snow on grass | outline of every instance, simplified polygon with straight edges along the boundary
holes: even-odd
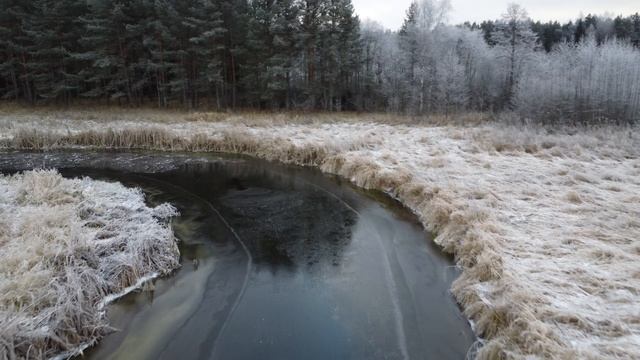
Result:
[[[53,170],[37,170],[11,176],[0,176],[0,359],[47,358],[82,347],[95,341],[109,330],[102,310],[104,302],[140,280],[153,274],[165,274],[178,267],[178,251],[176,241],[166,221],[177,214],[175,209],[167,204],[152,208],[146,207],[141,190],[124,188],[121,184],[83,179],[66,179]]]
[[[481,358],[640,358],[640,178],[639,141],[636,129],[608,127],[595,129],[567,130],[516,127],[486,123],[475,115],[455,122],[468,125],[426,126],[385,118],[348,115],[346,119],[309,116],[305,119],[263,115],[197,116],[188,121],[181,117],[159,121],[139,115],[128,120],[125,114],[117,121],[97,118],[85,123],[80,114],[69,117],[28,115],[22,118],[0,116],[0,128],[5,135],[4,147],[41,149],[76,146],[170,150],[237,152],[289,163],[318,166],[325,172],[339,174],[360,186],[382,190],[401,200],[418,215],[427,229],[437,232],[436,242],[454,255],[463,272],[451,290],[485,342],[477,355]]]

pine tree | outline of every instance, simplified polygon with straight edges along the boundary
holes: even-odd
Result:
[[[623,18],[622,16],[618,16],[614,19],[613,30],[616,38],[620,40],[629,39],[632,32],[632,25],[630,19]]]
[[[640,48],[640,13],[635,14],[631,16],[632,27],[631,42],[636,48]]]
[[[27,65],[28,76],[33,80],[34,99],[40,98],[50,100],[62,99],[65,103],[69,103],[75,92],[80,86],[80,77],[73,73],[73,65],[76,60],[71,53],[78,48],[78,42],[80,34],[76,25],[77,18],[85,14],[86,10],[84,1],[78,0],[36,0],[34,4],[32,16],[27,16],[24,26],[24,31],[30,40],[27,49],[30,55],[30,60]]]
[[[225,33],[222,52],[223,54],[223,64],[224,82],[225,104],[234,109],[238,103],[238,96],[239,88],[240,70],[248,54],[245,47],[248,29],[247,27],[249,12],[249,6],[247,0],[218,0],[222,13],[223,26]]]
[[[226,31],[223,27],[222,15],[218,3],[214,0],[200,0],[192,3],[185,11],[187,12],[183,23],[187,32],[190,36],[186,45],[190,60],[188,61],[191,90],[190,107],[198,107],[200,95],[211,95],[211,90],[214,88],[217,108],[221,107],[220,98],[221,84],[223,80],[222,71],[222,55],[220,50],[223,46],[223,38]]]
[[[197,62],[190,39],[197,35],[196,31],[185,21],[190,14],[192,3],[178,1],[176,2],[168,2],[170,6],[166,7],[166,22],[173,41],[168,56],[168,71],[170,79],[169,86],[172,96],[180,101],[183,106],[192,107],[197,100],[194,81],[195,76],[194,72]]]
[[[292,90],[293,73],[299,57],[299,49],[298,34],[299,28],[298,17],[299,13],[297,5],[291,0],[282,0],[275,2],[271,9],[271,21],[269,29],[271,36],[271,46],[272,52],[270,57],[267,61],[267,75],[268,91],[270,95],[272,106],[290,108],[292,104],[293,88]]]
[[[148,54],[147,57],[146,67],[148,76],[153,78],[156,99],[159,107],[167,107],[171,97],[169,82],[169,70],[172,64],[170,58],[175,42],[175,38],[171,32],[171,26],[170,22],[174,17],[173,15],[175,11],[169,2],[159,0],[148,4],[149,8],[152,15],[145,25],[145,32],[143,36],[143,45]]]
[[[4,82],[3,86],[0,90],[3,99],[12,99],[17,100],[22,98],[30,102],[34,102],[31,89],[31,80],[27,72],[27,64],[30,60],[30,56],[27,50],[27,46],[29,42],[27,35],[22,31],[24,22],[34,12],[30,2],[19,0],[0,0],[0,7],[4,10],[0,12],[0,77]]]
[[[268,61],[273,55],[273,36],[271,32],[271,27],[273,19],[272,15],[274,0],[255,0],[250,3],[247,35],[245,45],[248,57],[241,68],[242,73],[241,78],[241,82],[246,90],[245,92],[250,104],[254,107],[265,108],[271,103],[271,94],[268,88]]]
[[[483,33],[483,36],[485,40],[488,45],[493,46],[495,45],[495,41],[492,38],[493,31],[495,30],[495,25],[494,21],[488,20],[490,21],[483,21],[480,25],[480,27]]]
[[[539,39],[540,43],[546,52],[550,52],[554,46],[562,41],[562,29],[561,25],[557,22],[551,22],[543,23],[539,22],[531,23],[531,30],[536,34]]]
[[[413,94],[417,85],[416,72],[419,59],[419,32],[418,25],[419,7],[418,3],[414,0],[407,11],[405,19],[399,33],[399,44],[403,60],[404,85],[403,87],[406,91],[402,93],[401,97],[402,107],[405,108],[411,107],[415,102]]]
[[[101,0],[93,3],[87,16],[80,18],[85,28],[85,34],[81,37],[80,42],[85,50],[76,54],[76,58],[86,61],[90,64],[80,73],[89,85],[89,90],[81,94],[86,97],[99,99],[116,100],[120,103],[124,99],[129,105],[137,101],[135,91],[142,86],[136,87],[135,74],[136,63],[139,58],[140,52],[144,40],[142,36],[143,28],[139,23],[131,6],[114,0]]]
[[[306,108],[318,108],[322,90],[320,85],[319,72],[319,48],[321,45],[321,25],[323,21],[323,16],[325,0],[301,0],[299,4],[300,8],[300,16],[301,20],[299,36],[299,40],[303,53],[303,72],[305,76],[304,91],[307,98]]]
[[[351,0],[341,0],[336,3],[338,19],[338,24],[337,50],[339,69],[337,82],[338,88],[336,110],[356,110],[355,94],[358,90],[359,85],[358,81],[361,62],[362,45],[360,35],[360,20],[355,14]]]
[[[574,33],[574,41],[575,43],[579,43],[584,39],[586,35],[587,29],[583,20],[579,19],[576,24],[576,27]]]

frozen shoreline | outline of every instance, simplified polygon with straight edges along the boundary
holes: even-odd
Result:
[[[168,273],[179,266],[176,240],[166,222],[177,213],[168,203],[152,208],[145,206],[143,193],[137,189],[129,189],[119,184],[84,179],[65,179],[54,170],[37,170],[11,176],[0,176],[0,283],[0,355],[9,358],[50,358],[58,356],[67,357],[93,344],[109,330],[104,311],[105,305],[153,277]]]
[[[487,343],[479,352],[479,358],[508,357],[636,358],[640,356],[640,246],[637,241],[640,234],[640,161],[638,157],[640,138],[627,128],[605,128],[568,133],[490,125],[437,127],[369,122],[366,115],[343,122],[337,114],[334,121],[326,122],[311,115],[303,121],[289,121],[286,117],[265,115],[243,118],[242,114],[212,121],[186,121],[177,115],[163,120],[141,114],[106,119],[72,112],[46,115],[2,115],[0,121],[5,147],[17,149],[43,149],[81,146],[103,148],[138,148],[175,151],[218,151],[247,154],[271,160],[318,167],[326,172],[340,175],[360,186],[385,191],[416,212],[427,229],[437,232],[436,242],[454,255],[464,274],[455,282],[452,291]],[[209,120],[205,115],[191,119]]]

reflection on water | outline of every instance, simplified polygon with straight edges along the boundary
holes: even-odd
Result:
[[[393,203],[383,206],[368,195],[312,170],[289,167],[239,157],[181,154],[61,152],[57,153],[0,153],[0,166],[5,172],[44,166],[60,168],[66,176],[86,175],[144,188],[150,202],[172,202],[182,214],[172,226],[181,242],[182,268],[172,277],[158,280],[140,292],[126,297],[109,307],[108,315],[113,326],[119,330],[106,338],[87,355],[95,359],[346,359],[400,359],[405,358],[462,359],[475,338],[447,290],[457,272],[449,260],[433,247],[411,215]]]

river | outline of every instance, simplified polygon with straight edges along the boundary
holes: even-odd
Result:
[[[61,151],[45,153],[13,152],[0,154],[0,168],[4,173],[35,168],[58,168],[65,177],[86,176],[142,188],[151,204],[171,202],[182,214],[171,223],[180,244],[182,267],[169,277],[155,280],[142,290],[128,295],[107,307],[107,315],[115,330],[84,355],[91,359],[463,359],[476,338],[448,290],[459,272],[451,260],[435,246],[413,215],[396,202],[381,194],[357,189],[345,181],[312,169],[281,165],[245,157],[210,154],[175,154],[140,152]]]

